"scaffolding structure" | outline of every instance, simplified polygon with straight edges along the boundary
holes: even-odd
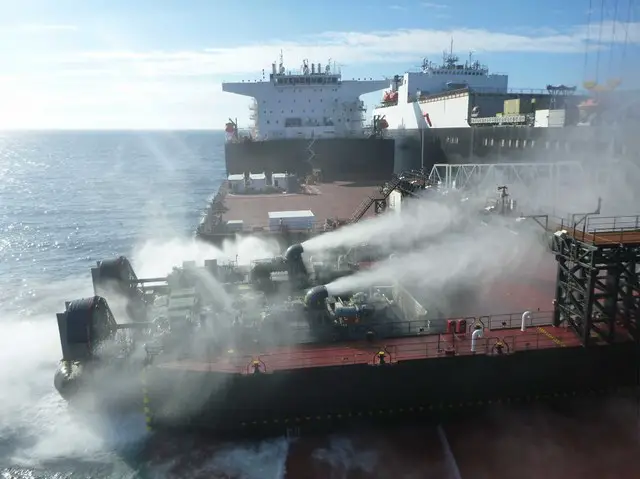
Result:
[[[605,217],[585,215],[574,215],[569,224],[546,224],[547,228],[555,230],[552,236],[551,245],[558,264],[553,323],[555,327],[565,323],[575,330],[584,345],[611,343],[631,338],[640,342],[639,320],[640,312],[640,216]]]

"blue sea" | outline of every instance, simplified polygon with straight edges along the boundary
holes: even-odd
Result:
[[[614,471],[617,477],[639,477],[625,474],[624,462],[637,458],[637,430],[628,425],[634,421],[610,419],[632,405],[617,401],[596,413],[592,409],[576,417],[535,408],[526,412],[497,410],[467,428],[460,425],[445,427],[452,451],[444,451],[436,429],[383,433],[359,432],[293,442],[281,438],[255,443],[222,443],[185,436],[153,437],[146,432],[141,414],[116,417],[71,414],[53,388],[53,375],[60,353],[55,314],[63,309],[64,301],[92,294],[89,270],[96,260],[127,254],[139,274],[163,274],[186,259],[201,260],[210,255],[249,256],[267,253],[268,248],[254,242],[229,246],[222,252],[194,242],[193,233],[208,201],[224,178],[223,132],[18,132],[0,134],[0,479],[12,478],[233,478],[255,479],[298,478],[417,478],[608,477],[584,466],[592,456],[605,457],[607,446],[617,449],[617,463],[605,462],[606,471]],[[624,430],[625,442],[603,438],[606,422]],[[592,425],[585,428],[589,416]]]

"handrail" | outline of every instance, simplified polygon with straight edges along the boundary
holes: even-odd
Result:
[[[257,360],[264,365],[264,369],[270,371],[339,366],[344,365],[376,365],[376,354],[383,349],[387,354],[388,362],[397,363],[404,361],[454,356],[482,355],[487,356],[495,356],[499,354],[497,346],[501,342],[503,355],[525,351],[560,348],[568,346],[562,340],[567,338],[563,336],[556,338],[540,327],[523,333],[515,329],[513,334],[503,335],[487,334],[476,342],[475,352],[471,351],[469,334],[464,341],[451,334],[439,334],[423,336],[387,344],[383,342],[376,344],[364,342],[352,343],[349,348],[337,345],[303,349],[293,347],[260,354],[238,354],[219,362],[219,358],[209,358],[209,367],[213,370],[230,373],[247,374],[248,366]]]
[[[604,232],[625,230],[628,231],[635,231],[640,230],[640,215],[628,215],[626,216],[610,216],[606,217],[600,216],[589,216],[586,220],[586,231],[597,231]]]
[[[211,351],[207,355],[207,363],[211,369],[226,372],[243,373],[250,362],[258,360],[264,363],[264,367],[272,371],[280,369],[295,369],[309,367],[332,366],[347,364],[369,364],[376,353],[383,349],[389,353],[389,359],[394,362],[410,359],[437,357],[443,354],[470,354],[470,335],[476,323],[484,325],[485,335],[476,344],[476,354],[489,354],[494,343],[489,340],[499,337],[506,341],[503,331],[514,331],[512,342],[507,344],[509,351],[513,352],[532,348],[549,347],[549,336],[542,327],[551,325],[552,312],[532,312],[525,326],[531,330],[524,333],[519,331],[522,319],[522,312],[477,318],[453,318],[454,320],[466,319],[466,340],[461,340],[459,335],[444,333],[446,322],[450,319],[409,321],[386,323],[391,328],[386,338],[380,338],[373,343],[365,341],[355,341],[326,344],[301,343],[296,345],[276,347],[270,351],[255,352],[239,351],[233,353],[215,354]],[[376,330],[376,326],[371,324],[364,327]],[[195,359],[186,363],[199,362]]]
[[[457,317],[430,319],[423,318],[411,320],[363,323],[350,325],[344,327],[345,332],[356,332],[366,329],[375,331],[379,333],[383,332],[387,333],[386,337],[393,338],[416,336],[430,333],[445,332],[448,321],[467,320],[467,331],[471,331],[476,323],[481,324],[486,331],[497,331],[509,329],[521,328],[522,312],[496,315],[488,315],[476,317]],[[553,311],[532,311],[530,316],[526,323],[526,327],[550,326],[553,322]],[[308,325],[292,324],[287,328],[290,333],[310,333],[311,329]],[[384,288],[394,287],[394,285],[378,286]],[[328,326],[328,330],[334,326]]]
[[[640,244],[640,215],[612,216],[607,217],[597,216],[588,216],[584,222],[580,225],[575,225],[569,220],[563,218],[558,222],[553,222],[548,225],[548,229],[555,232],[564,230],[571,236],[580,241],[591,243],[595,245],[634,244]]]

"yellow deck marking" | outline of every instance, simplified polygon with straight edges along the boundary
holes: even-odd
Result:
[[[561,347],[565,347],[566,345],[558,338],[545,329],[545,328],[538,326],[536,329],[541,333],[547,337],[556,344]]]

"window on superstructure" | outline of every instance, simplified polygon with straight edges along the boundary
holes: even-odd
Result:
[[[286,119],[285,120],[285,127],[300,127],[302,126],[302,122],[301,118],[288,118]]]

